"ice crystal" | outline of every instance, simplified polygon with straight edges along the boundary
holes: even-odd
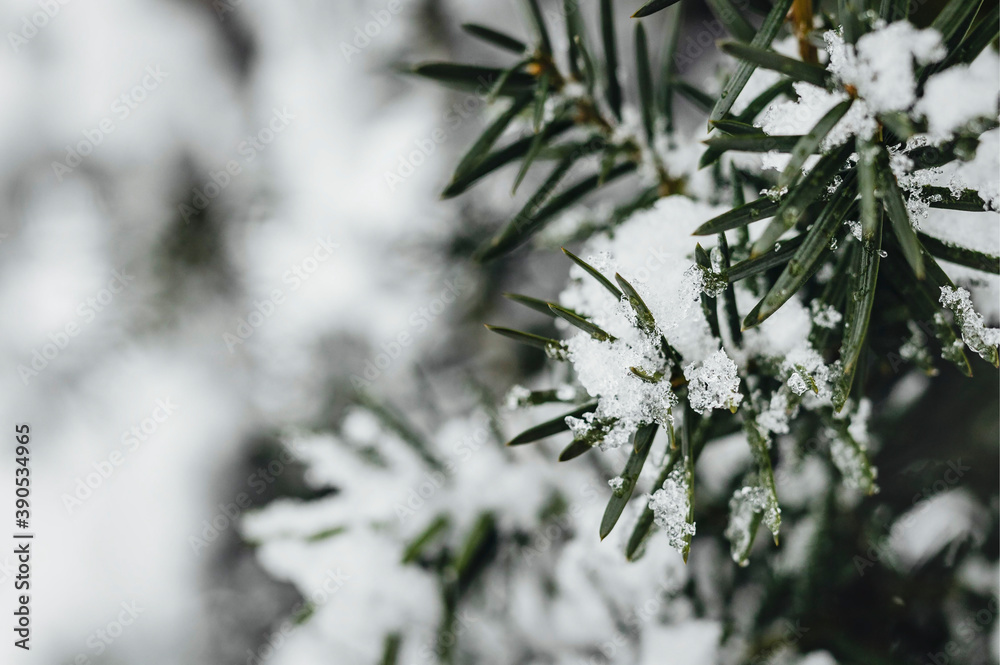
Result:
[[[693,410],[703,415],[714,409],[727,408],[735,412],[743,397],[739,390],[740,381],[736,365],[726,354],[724,350],[720,349],[710,356],[699,366],[692,364],[683,369],[688,382],[688,397]]]
[[[997,348],[1000,344],[1000,329],[986,327],[983,318],[973,307],[969,292],[963,288],[952,288],[948,286],[941,286],[940,303],[953,311],[957,322],[961,328],[962,338],[967,346],[989,362],[995,363],[998,355]]]
[[[819,300],[813,300],[810,304],[810,311],[811,309],[813,323],[820,328],[833,329],[842,320],[843,316],[837,309],[830,305],[825,305]]]
[[[724,261],[724,256],[719,246],[717,246],[712,248],[710,255],[712,269],[714,273],[722,273]]]
[[[776,186],[775,187],[760,190],[759,194],[768,198],[772,201],[778,201],[788,193],[788,186],[782,186],[780,187]]]
[[[862,226],[860,221],[856,220],[847,220],[846,222],[849,228],[851,233],[859,242],[862,238]]]
[[[794,373],[799,375],[805,385],[821,399],[826,399],[832,396],[833,388],[833,379],[836,374],[825,364],[821,355],[807,342],[797,347],[788,353],[782,363],[783,370],[790,375]],[[788,386],[794,389],[790,381]],[[794,391],[799,395],[804,393]]]
[[[619,419],[601,417],[592,412],[585,414],[582,418],[566,417],[565,421],[576,439],[598,441],[602,450],[606,450],[620,447],[628,442],[633,432],[642,424],[651,421],[627,418]]]
[[[778,434],[784,434],[789,432],[789,412],[788,397],[786,393],[779,391],[772,395],[768,405],[768,408],[760,413],[757,418],[757,423],[760,428],[766,432]]]
[[[716,270],[710,270],[697,265],[689,268],[685,275],[690,285],[699,291],[713,298],[718,297],[724,293],[728,287],[728,280]]]
[[[853,446],[851,441],[844,437],[834,435],[831,439],[830,448],[832,461],[842,475],[846,486],[850,488],[866,492],[870,492],[873,488],[874,469],[870,467],[863,446],[859,443]]]
[[[799,373],[795,372],[790,376],[786,382],[788,386],[795,394],[800,396],[806,393],[809,389],[807,383]]]
[[[675,468],[668,476],[662,487],[648,497],[649,507],[653,510],[655,523],[664,530],[667,536],[670,546],[682,553],[686,545],[686,538],[694,536],[696,531],[695,523],[687,521],[690,508],[688,492],[689,487],[684,469]]]
[[[736,490],[729,502],[729,521],[724,534],[730,541],[733,560],[742,567],[748,565],[747,556],[752,540],[752,530],[756,514],[764,512],[767,507],[767,494],[763,488],[746,486]]]

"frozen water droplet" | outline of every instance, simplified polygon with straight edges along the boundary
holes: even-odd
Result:
[[[711,260],[711,265],[713,272],[718,273],[722,272],[724,259],[721,249],[717,246],[712,248],[710,256]]]
[[[625,481],[621,476],[612,478],[608,482],[608,484],[611,488],[615,496],[619,497],[624,495]]]

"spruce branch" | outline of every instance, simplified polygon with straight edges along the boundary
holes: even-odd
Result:
[[[520,58],[508,68],[450,64],[423,65],[414,71],[451,85],[469,87],[471,78],[490,76],[492,94],[507,105],[462,158],[445,195],[456,195],[501,166],[520,159],[514,190],[537,162],[556,162],[516,216],[474,254],[480,261],[495,259],[528,242],[560,214],[606,184],[644,169],[656,180],[639,187],[600,224],[581,225],[574,236],[580,241],[640,218],[666,217],[700,196],[715,204],[731,189],[732,207],[704,214],[688,227],[697,237],[672,260],[689,265],[681,290],[699,327],[680,336],[668,280],[646,280],[615,263],[564,252],[575,265],[572,307],[514,293],[507,297],[570,328],[569,341],[488,325],[490,330],[568,363],[579,375],[607,372],[598,388],[584,384],[592,399],[564,415],[529,428],[509,442],[516,446],[571,431],[573,438],[558,460],[630,442],[629,458],[608,503],[599,531],[602,540],[612,531],[633,495],[657,431],[663,428],[669,441],[658,478],[625,548],[629,559],[637,557],[655,524],[660,524],[686,561],[694,532],[694,463],[703,445],[720,432],[744,431],[755,466],[729,504],[733,560],[745,565],[761,523],[777,538],[780,519],[771,437],[786,433],[796,417],[831,440],[830,458],[851,488],[875,493],[875,470],[851,420],[860,417],[869,381],[867,364],[885,326],[921,322],[944,360],[971,374],[966,344],[993,365],[1000,362],[1000,332],[986,327],[936,259],[997,274],[1000,257],[942,240],[916,228],[919,214],[941,209],[975,212],[997,208],[995,195],[963,185],[943,187],[926,173],[974,163],[981,138],[998,127],[994,113],[968,119],[939,138],[931,134],[935,121],[921,106],[936,75],[978,56],[997,36],[996,7],[987,8],[977,24],[980,3],[951,0],[934,20],[935,34],[921,32],[909,24],[880,22],[906,17],[907,1],[839,0],[832,14],[819,16],[812,0],[778,0],[749,7],[764,16],[756,31],[730,0],[709,0],[710,9],[732,35],[719,49],[737,61],[717,98],[679,78],[674,58],[682,29],[680,6],[665,38],[659,69],[652,67],[648,25],[635,24],[635,80],[638,129],[629,128],[612,1],[599,0],[601,59],[590,49],[576,3],[566,2],[567,54],[557,54],[536,0],[528,0],[535,45],[481,26],[466,28],[470,34]],[[676,94],[707,115],[709,133],[697,164],[704,173],[676,175]],[[812,318],[800,346],[769,355],[756,349],[779,313],[797,307]],[[747,100],[739,114],[732,109],[758,67],[778,73],[779,80]],[[783,159],[776,174],[740,164],[735,153]],[[797,42],[798,59],[771,48],[783,29]],[[596,157],[600,168],[573,180],[571,174],[583,159]],[[815,25],[826,25],[826,64],[821,66]],[[675,3],[651,0],[634,15],[643,18]],[[529,132],[498,148],[520,118]],[[528,392],[530,404],[558,401],[544,390]],[[691,336],[709,339],[716,352],[689,348]],[[932,370],[929,353],[910,353],[914,366]],[[884,59],[873,43],[901,50],[904,58]],[[716,186],[712,193],[692,188],[702,175]],[[886,59],[903,69],[874,76]],[[761,198],[745,202],[744,186],[759,188]],[[794,131],[775,123],[785,114]],[[610,233],[601,237],[613,246],[619,239]],[[752,234],[749,225],[770,219]],[[738,311],[749,296],[750,310]],[[622,363],[609,370],[609,357]]]

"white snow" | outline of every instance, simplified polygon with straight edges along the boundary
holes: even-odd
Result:
[[[739,392],[740,381],[736,365],[726,354],[724,350],[720,349],[698,365],[692,364],[683,369],[688,382],[688,398],[693,410],[704,415],[715,409],[728,409],[735,412],[744,396]]]
[[[678,466],[669,474],[662,487],[647,497],[649,506],[654,511],[654,521],[665,532],[670,546],[681,553],[686,545],[686,538],[693,537],[696,531],[696,524],[687,522],[690,503],[688,496],[689,486],[684,469]]]
[[[830,446],[831,458],[843,477],[845,486],[855,490],[866,491],[869,485],[864,469],[865,458],[862,456],[863,452],[851,446],[849,442],[839,437],[831,437]]]
[[[829,31],[824,35],[830,59],[828,69],[844,84],[853,86],[873,113],[907,110],[916,100],[916,82],[914,76],[914,62],[922,65],[939,61],[947,54],[941,43],[941,35],[932,29],[918,29],[906,21],[899,21],[876,29],[860,37],[854,47],[846,44],[839,32]]]
[[[971,160],[959,163],[955,169],[955,185],[964,186],[977,191],[986,204],[994,211],[1000,210],[1000,179],[998,175],[1000,171],[1000,127],[981,134],[975,157]],[[994,235],[986,237],[992,239]]]
[[[895,521],[890,531],[889,544],[903,571],[911,571],[928,561],[944,548],[956,540],[972,536],[987,517],[984,509],[964,490],[952,490],[932,495],[920,501]]]
[[[569,356],[582,387],[600,402],[595,413],[573,421],[575,435],[585,434],[593,424],[615,419],[615,423],[602,444],[604,448],[619,447],[641,423],[670,423],[669,411],[677,399],[669,385],[670,369],[659,345],[661,333],[689,364],[698,362],[717,350],[719,342],[713,339],[698,302],[704,282],[701,271],[694,267],[690,234],[701,223],[721,212],[720,208],[699,204],[679,195],[661,199],[653,209],[636,214],[615,231],[613,239],[601,234],[588,242],[582,257],[611,281],[618,272],[637,290],[654,317],[657,329],[652,335],[638,329],[635,313],[626,301],[617,301],[603,286],[575,265],[571,270],[571,284],[560,296],[561,304],[587,317],[617,340],[601,341],[582,331],[568,340]],[[651,376],[661,373],[665,379],[651,384],[632,373],[632,366]]]
[[[673,625],[658,627],[648,632],[643,641],[643,657],[636,665],[661,665],[664,661],[664,654],[683,654],[682,665],[714,665],[717,661],[717,645],[722,634],[722,627],[719,622],[707,620],[692,620]]]
[[[807,392],[808,386],[802,376],[798,372],[794,372],[788,379],[786,383],[791,391],[800,396]]]
[[[815,325],[821,328],[834,329],[844,316],[838,310],[829,305],[824,305],[818,298],[810,303],[810,309],[812,313],[813,321]],[[860,223],[858,226],[860,234]]]
[[[748,560],[742,557],[750,545],[751,529],[752,520],[755,514],[764,512],[767,508],[768,504],[766,491],[762,488],[746,486],[740,488],[735,491],[729,502],[729,520],[724,534],[731,541],[731,554],[734,561],[741,566],[747,565]]]
[[[915,111],[926,118],[930,137],[939,140],[948,138],[956,131],[976,118],[996,118],[998,111],[998,95],[1000,91],[1000,57],[992,48],[987,48],[970,64],[950,67],[929,77],[925,85],[923,97],[916,104]]]
[[[986,327],[983,318],[974,308],[968,291],[962,287],[954,288],[942,285],[940,299],[941,304],[953,311],[957,322],[961,328],[962,339],[970,348],[986,360],[990,361],[997,356],[997,348],[1000,344],[1000,329]]]

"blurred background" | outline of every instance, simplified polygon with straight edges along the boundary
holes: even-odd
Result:
[[[0,305],[6,322],[0,334],[0,422],[32,424],[35,542],[32,653],[23,654],[4,643],[2,663],[378,663],[384,636],[406,625],[433,632],[440,606],[426,604],[419,581],[393,580],[408,598],[374,593],[324,607],[277,643],[276,628],[300,610],[310,584],[296,573],[341,570],[348,581],[379,577],[378,544],[346,541],[338,551],[307,544],[258,547],[284,530],[303,537],[332,521],[282,508],[323,503],[344,489],[328,479],[353,469],[347,461],[323,458],[314,446],[288,453],[289,431],[307,443],[350,422],[358,438],[375,426],[354,408],[359,388],[404,411],[416,428],[474,442],[481,421],[454,424],[455,414],[484,413],[511,386],[538,371],[543,358],[482,335],[482,321],[524,322],[531,317],[497,301],[500,291],[519,290],[553,298],[565,282],[565,262],[524,254],[500,267],[472,268],[464,256],[514,210],[506,183],[485,184],[471,198],[438,200],[456,158],[491,117],[481,96],[454,93],[398,73],[399,64],[428,59],[476,59],[480,49],[459,34],[460,22],[477,21],[525,34],[522,3],[445,0],[354,1],[160,0],[135,1],[7,0],[0,9],[6,44],[0,51]],[[487,662],[714,662],[724,606],[708,591],[712,560],[729,568],[728,556],[709,545],[693,572],[657,553],[631,569],[615,548],[594,542],[571,556],[585,571],[562,585],[579,613],[599,602],[638,604],[649,581],[667,576],[677,588],[704,587],[697,599],[656,608],[666,629],[625,632],[622,612],[545,617],[543,600],[521,599],[520,609],[471,620]],[[946,470],[946,459],[973,465],[944,514],[969,519],[963,529],[934,537],[887,577],[874,572],[825,607],[829,613],[901,595],[897,575],[933,560],[924,582],[940,580],[956,552],[973,542],[977,556],[965,574],[985,606],[997,581],[997,380],[984,369],[972,383],[947,375],[928,393],[919,379],[892,404],[918,414],[883,443],[883,493],[902,505]],[[577,498],[590,481],[603,498],[605,468],[558,477],[550,455],[516,459],[492,452],[455,474],[450,500],[459,502],[510,472],[496,503],[523,496],[528,512],[545,506],[551,486]],[[912,639],[929,626],[928,649],[947,641],[949,623],[939,611],[953,586],[923,585],[928,616],[894,622],[895,640]],[[350,496],[350,514],[417,486],[421,478],[404,474],[373,481]],[[789,650],[825,665],[830,637],[815,619],[806,646]],[[584,541],[594,541],[603,499],[581,499]],[[982,632],[979,662],[996,662],[996,623],[992,616]],[[931,465],[912,469],[912,454],[945,441],[952,450]],[[0,553],[5,617],[12,604],[12,556]],[[624,632],[629,646],[612,655],[586,643]],[[410,641],[399,663],[437,662]],[[271,505],[248,532],[241,525],[246,513]],[[0,477],[13,476],[13,454],[0,455]],[[855,633],[877,642],[884,626],[874,623]],[[3,491],[0,512],[9,514],[11,493]],[[507,435],[521,422],[509,415]]]
[[[409,327],[409,315],[443,289],[449,274],[437,255],[458,224],[459,211],[435,200],[452,152],[481,124],[476,114],[454,128],[445,124],[448,96],[394,75],[392,67],[416,53],[442,53],[451,38],[441,14],[476,4],[409,1],[355,54],[342,51],[385,2],[250,3],[239,0],[81,3],[13,0],[0,8],[5,45],[0,51],[0,87],[6,100],[0,113],[0,239],[0,306],[8,319],[0,346],[7,372],[0,378],[4,419],[30,423],[34,429],[37,532],[34,662],[69,663],[81,653],[95,662],[198,663],[245,662],[243,654],[293,602],[294,591],[267,578],[233,527],[200,550],[188,541],[242,490],[258,505],[300,486],[293,469],[269,478],[260,494],[250,475],[269,458],[274,432],[289,424],[316,426],[335,421],[348,395],[350,374],[363,371],[365,356]],[[377,381],[388,391],[407,367],[445,353],[440,320],[432,320]],[[437,127],[448,127],[450,140],[395,187],[384,176]],[[133,601],[143,610],[139,618],[99,654],[93,636]],[[117,450],[124,460],[109,475],[88,478]],[[4,568],[5,609],[14,593]],[[5,643],[3,660],[23,657]],[[13,459],[4,455],[3,474],[12,473]]]

